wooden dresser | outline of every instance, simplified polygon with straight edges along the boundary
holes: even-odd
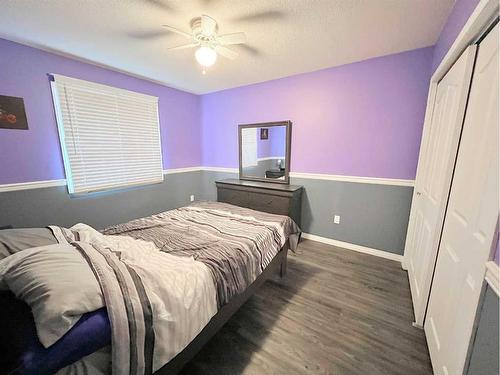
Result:
[[[301,224],[301,208],[302,186],[281,184],[253,181],[248,181],[235,179],[216,180],[217,192],[217,201],[227,203],[260,211],[289,216],[300,226]]]

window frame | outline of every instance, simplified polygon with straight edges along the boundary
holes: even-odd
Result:
[[[131,188],[132,187],[149,185],[164,182],[163,157],[160,120],[159,115],[159,98],[154,96],[125,89],[99,83],[57,74],[49,74],[50,84],[59,138],[67,187],[69,195],[83,195],[101,192]],[[110,183],[109,187],[84,190],[85,189],[75,189],[72,166],[66,144],[66,132],[60,98],[57,80],[58,79],[66,83],[73,81],[84,85],[93,86],[109,92],[115,91],[118,96],[120,93],[128,95],[151,99],[155,100],[155,117],[158,139],[159,165],[161,172],[161,178],[153,179],[146,181],[118,183]]]

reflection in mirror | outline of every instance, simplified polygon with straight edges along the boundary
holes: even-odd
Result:
[[[240,129],[241,133],[241,178],[273,180],[276,182],[285,182],[286,176],[286,165],[287,125],[269,126],[264,125],[260,128],[257,123],[254,127],[244,127]]]

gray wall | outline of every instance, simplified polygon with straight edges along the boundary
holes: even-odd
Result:
[[[499,375],[499,299],[495,292],[487,285],[487,288],[482,306],[481,306],[478,319],[478,326],[472,351],[469,367],[467,373],[469,375]]]
[[[11,225],[15,227],[28,227],[45,226],[51,224],[70,226],[81,221],[99,229],[114,224],[189,204],[189,196],[193,194],[198,197],[202,194],[201,172],[191,172],[166,175],[164,182],[157,184],[137,187],[124,190],[102,193],[97,193],[76,197],[69,197],[66,186],[24,190],[0,193],[0,226]]]
[[[404,247],[413,191],[412,187],[347,182],[311,179],[292,178],[290,183],[304,186],[302,213],[302,228],[305,232],[325,237],[382,250],[400,255],[404,254]],[[334,224],[333,215],[341,215],[340,224]]]
[[[302,205],[302,230],[308,233],[403,255],[404,247],[413,191],[412,187],[346,182],[313,179],[291,178],[291,184],[304,186]],[[237,174],[207,171],[203,171],[204,194],[203,199],[216,200],[216,190],[214,182],[219,179],[230,178],[237,178]],[[341,224],[333,224],[334,213],[341,216]]]
[[[206,171],[199,171],[166,175],[164,183],[124,190],[71,198],[67,193],[66,187],[57,187],[0,193],[0,226],[11,225],[18,227],[41,226],[52,224],[67,226],[80,222],[84,222],[99,228],[189,204],[189,195],[194,194],[197,200],[216,200],[215,180],[227,178],[237,178],[237,174]],[[407,187],[322,180],[291,178],[291,183],[305,186],[302,213],[302,230],[308,233],[403,255],[404,244],[413,188]],[[341,215],[341,221],[338,225],[333,223],[333,214]]]
[[[78,222],[83,222],[99,228],[189,204],[189,196],[194,194],[197,200],[216,200],[215,180],[229,178],[237,178],[237,174],[205,171],[166,175],[164,183],[124,190],[70,198],[65,187],[44,188],[0,193],[0,226],[9,225],[16,227],[44,226],[51,224],[70,226]],[[406,187],[320,180],[292,178],[290,183],[304,186],[302,228],[305,232],[400,254],[403,252],[412,194],[412,188]],[[478,328],[472,351],[468,375],[486,375],[499,373],[498,361],[499,345],[498,335],[499,325],[499,308],[497,295],[488,287],[479,313]],[[341,214],[341,223],[337,225],[333,223],[333,214]]]
[[[238,173],[215,172],[209,171],[202,171],[203,177],[202,176],[203,186],[203,192],[202,199],[209,200],[216,200],[217,196],[215,181],[230,178],[238,178]]]

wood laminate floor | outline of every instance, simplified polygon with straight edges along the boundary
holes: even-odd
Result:
[[[276,278],[265,283],[261,288],[183,370],[182,375],[203,374],[360,374],[367,375],[416,374],[423,375],[432,373],[425,337],[422,330],[412,327],[413,313],[407,275],[396,262],[339,248],[305,239],[299,246],[297,253],[289,256],[287,276],[283,279]]]

